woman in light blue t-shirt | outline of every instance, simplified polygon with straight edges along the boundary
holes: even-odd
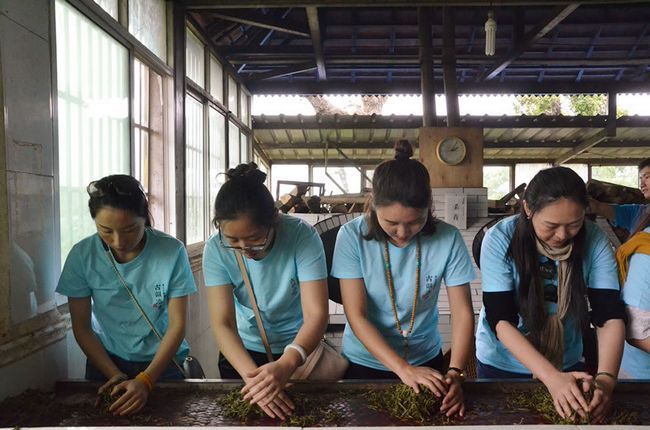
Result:
[[[213,332],[221,354],[219,365],[221,377],[225,379],[244,378],[244,399],[261,407],[269,416],[283,419],[292,413],[294,405],[283,390],[294,372],[317,346],[325,331],[328,317],[327,272],[323,245],[315,229],[296,217],[280,214],[270,193],[264,183],[266,176],[254,163],[240,165],[226,173],[228,180],[219,190],[214,206],[214,225],[219,231],[206,241],[203,257],[203,269]],[[267,357],[255,316],[237,259],[237,253],[241,256],[252,287],[273,358],[271,363]]]
[[[429,173],[423,164],[410,158],[414,151],[407,140],[396,143],[395,159],[383,162],[375,170],[373,177],[372,200],[365,215],[342,226],[338,234],[332,263],[332,276],[339,278],[344,307],[347,319],[343,340],[343,353],[351,361],[345,378],[360,379],[398,379],[418,392],[420,385],[443,397],[441,411],[449,415],[464,414],[464,402],[461,384],[464,378],[464,370],[471,352],[474,320],[470,297],[469,283],[475,275],[467,249],[458,230],[449,224],[435,220],[431,212],[432,198]],[[449,367],[445,366],[442,351],[442,339],[439,332],[438,297],[443,280],[447,288],[452,321],[452,349]]]
[[[626,331],[626,340],[621,368],[620,377],[646,380],[650,379],[650,212],[641,219],[636,230],[632,232],[630,239],[619,248],[617,255],[620,267],[623,284],[622,297],[625,303],[628,320]]]
[[[588,201],[584,182],[573,170],[563,167],[554,167],[538,172],[530,182],[523,197],[523,209],[520,214],[502,220],[487,232],[481,248],[481,268],[483,283],[483,303],[476,336],[477,370],[478,378],[538,378],[547,388],[553,399],[556,411],[564,418],[577,413],[583,417],[589,415],[594,422],[601,422],[609,409],[621,358],[624,334],[624,316],[612,248],[603,232],[595,224],[584,220]],[[596,327],[598,343],[598,369],[594,378],[584,371],[582,333],[591,323]],[[592,400],[588,404],[583,393],[592,382],[595,389]]]
[[[86,378],[93,380],[108,380],[99,390],[99,394],[110,389],[113,395],[122,394],[108,409],[115,414],[126,415],[138,412],[145,404],[156,381],[160,379],[183,379],[180,365],[189,352],[188,344],[184,339],[187,302],[187,296],[195,292],[196,288],[185,249],[180,241],[162,232],[152,229],[147,199],[141,186],[135,178],[127,175],[112,175],[90,183],[88,187],[90,213],[96,225],[97,233],[77,243],[70,251],[57,286],[57,292],[67,296],[75,339],[87,357]],[[161,342],[143,316],[143,311],[162,337]],[[141,306],[142,312],[138,308],[129,291]]]

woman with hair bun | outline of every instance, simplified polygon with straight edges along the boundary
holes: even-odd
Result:
[[[292,413],[294,406],[283,390],[293,373],[318,345],[326,329],[328,317],[327,269],[323,245],[315,229],[300,219],[279,213],[272,197],[264,183],[266,174],[260,171],[255,163],[241,164],[226,173],[227,181],[221,188],[215,200],[213,222],[218,231],[206,243],[203,256],[203,269],[214,336],[221,352],[219,367],[222,379],[242,378],[245,382],[244,399],[261,407],[267,415],[284,419]],[[237,254],[240,254],[252,287],[274,361],[269,362],[242,272],[239,267]]]
[[[418,393],[422,385],[443,398],[441,410],[449,416],[465,414],[461,384],[464,378],[464,369],[471,353],[474,320],[470,297],[469,283],[475,275],[467,249],[458,230],[450,224],[435,220],[431,212],[432,198],[429,173],[423,164],[411,158],[413,151],[409,141],[401,140],[395,146],[395,159],[383,162],[375,170],[372,183],[372,196],[364,215],[344,225],[338,233],[333,259],[332,276],[339,278],[347,322],[343,338],[343,354],[351,361],[345,378],[364,379],[399,379]],[[449,366],[445,366],[442,351],[442,340],[438,327],[439,320],[438,297],[443,280],[447,290],[451,311],[452,333],[452,351]]]

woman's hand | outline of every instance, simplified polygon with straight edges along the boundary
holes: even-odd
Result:
[[[141,410],[145,405],[148,399],[149,393],[149,389],[142,381],[135,379],[127,380],[115,385],[111,391],[112,396],[122,393],[118,399],[110,405],[108,410],[114,414],[122,416],[134,414]]]
[[[263,411],[271,418],[278,418],[284,421],[288,416],[292,415],[295,408],[293,403],[285,391],[281,390],[275,398],[271,401],[267,403],[263,406],[258,404]]]
[[[96,406],[99,406],[100,397],[106,390],[110,389],[117,384],[123,381],[128,380],[128,376],[123,373],[118,373],[112,377],[105,383],[99,388],[97,393],[98,395]]]
[[[448,393],[444,396],[440,410],[441,412],[446,414],[447,417],[451,417],[457,414],[463,418],[465,410],[464,405],[464,397],[461,383],[464,382],[464,377],[452,370],[447,372],[445,377],[445,381],[448,387]]]
[[[427,387],[436,397],[442,397],[446,395],[448,391],[448,387],[443,375],[436,370],[428,367],[407,365],[402,371],[400,371],[398,375],[403,383],[411,387],[418,395],[420,391],[419,385]]]
[[[244,375],[246,383],[241,391],[245,400],[252,404],[258,404],[261,408],[272,402],[284,388],[295,369],[292,365],[282,360],[279,360],[265,364],[250,372]],[[293,409],[293,403],[289,400],[290,409]],[[279,406],[287,402],[281,401]]]
[[[597,424],[602,423],[611,409],[612,395],[616,383],[615,379],[608,375],[600,374],[594,380],[594,391],[592,399],[589,406],[589,410],[591,415],[591,423]]]
[[[587,418],[587,413],[590,409],[584,396],[585,392],[589,391],[593,379],[592,376],[585,372],[561,372],[557,371],[547,380],[544,383],[553,399],[554,406],[559,415],[565,419],[572,417],[576,412],[583,418]]]

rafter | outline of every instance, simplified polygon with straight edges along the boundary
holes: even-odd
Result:
[[[571,81],[563,82],[556,82],[546,81],[542,83],[520,82],[501,83],[492,81],[488,82],[467,82],[458,85],[458,94],[598,94],[607,93],[612,90],[622,93],[645,93],[650,92],[650,82],[639,80],[640,81],[604,82],[575,82]],[[361,83],[337,82],[318,83],[310,82],[272,82],[268,81],[252,82],[247,88],[254,94],[308,95],[323,94],[420,94],[421,87],[418,79],[394,79],[390,86],[383,82],[365,82]],[[645,65],[639,72],[639,78],[646,76]],[[435,92],[441,93],[441,85]]]
[[[311,37],[306,28],[289,24],[288,22],[277,20],[258,12],[253,11],[239,12],[238,11],[218,12],[211,11],[209,14],[213,16],[224,20],[253,26],[281,32],[291,34],[302,37]]]
[[[316,69],[316,65],[313,64],[313,62],[308,62],[293,66],[278,68],[262,73],[256,73],[246,79],[246,83],[254,82],[273,78],[277,78],[281,77],[309,71]]]
[[[270,8],[289,7],[377,7],[401,7],[428,6],[432,7],[449,6],[482,6],[487,7],[491,5],[506,6],[543,6],[574,3],[572,1],[562,0],[501,0],[497,1],[485,0],[304,0],[300,2],[289,0],[239,0],[235,2],[231,0],[177,0],[189,10],[232,8],[259,8],[266,7]],[[590,0],[589,4],[621,4],[638,3],[639,0]]]
[[[562,6],[554,9],[553,13],[544,21],[536,26],[528,32],[521,43],[515,46],[513,50],[495,66],[487,72],[485,79],[490,80],[496,77],[514,61],[546,34],[554,28],[577,8],[579,7],[579,3],[572,3],[566,6]]]
[[[609,137],[610,137],[607,130],[601,130],[591,137],[576,146],[566,154],[563,155],[555,160],[554,163],[555,165],[563,164],[571,160],[584,152],[597,145]]]
[[[326,81],[327,79],[324,56],[322,46],[322,37],[320,27],[320,23],[318,15],[318,9],[315,7],[307,7],[306,9],[308,24],[311,35],[313,48],[317,69],[318,81]]]

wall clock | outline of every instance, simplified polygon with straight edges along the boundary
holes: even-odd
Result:
[[[449,136],[442,139],[438,144],[436,148],[436,155],[441,162],[448,165],[458,165],[465,159],[467,151],[466,144],[460,137],[454,136]]]

